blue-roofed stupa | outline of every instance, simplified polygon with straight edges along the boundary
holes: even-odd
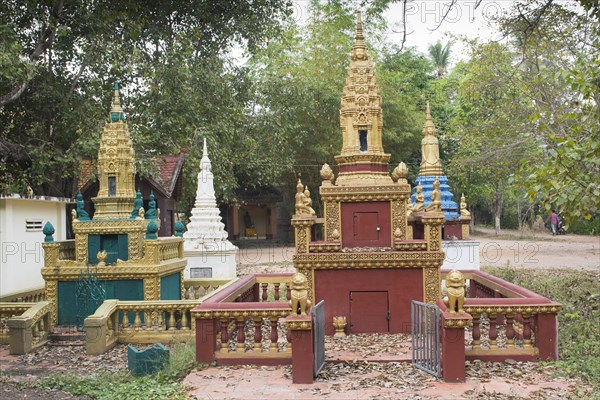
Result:
[[[427,102],[426,117],[425,125],[423,129],[422,150],[422,159],[419,174],[416,180],[411,199],[414,204],[415,202],[417,186],[420,184],[425,198],[424,206],[427,207],[431,201],[431,195],[434,189],[433,185],[436,179],[439,179],[442,205],[442,210],[445,215],[446,221],[457,220],[460,216],[458,205],[453,199],[453,195],[448,184],[448,179],[443,172],[439,152],[439,143],[436,134],[436,129],[431,116],[429,102]]]

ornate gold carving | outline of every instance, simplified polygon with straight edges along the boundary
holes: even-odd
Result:
[[[334,202],[325,202],[325,240],[330,241],[339,241],[340,237],[341,224],[340,215],[340,206],[339,202],[332,201]]]
[[[557,314],[563,306],[557,303],[545,304],[534,304],[520,305],[516,304],[506,305],[480,305],[474,306],[467,303],[463,307],[465,312],[475,316],[481,315],[482,313],[491,314],[505,313],[514,314],[526,314],[530,315],[537,314]]]
[[[94,216],[94,220],[119,218],[124,219],[129,218],[136,195],[134,186],[135,176],[135,155],[131,138],[120,104],[118,86],[116,84],[111,112],[111,121],[105,124],[99,147],[97,169],[99,185],[99,191],[97,197],[93,199],[96,209]],[[109,190],[109,182],[113,185]],[[114,190],[113,194],[108,192]]]
[[[423,240],[424,241],[409,241],[411,242],[395,241],[394,244],[394,249],[400,251],[427,251],[427,242]]]
[[[291,307],[291,315],[295,315],[306,316],[307,312],[311,305],[311,302],[308,298],[308,289],[309,289],[307,276],[302,273],[296,273],[292,276],[291,287],[291,299],[289,303]]]
[[[441,230],[440,226],[436,225],[426,225],[426,231],[428,231],[428,235],[426,234],[426,239],[429,244],[429,251],[440,251],[441,247]]]
[[[58,311],[57,306],[57,282],[54,280],[46,280],[45,285],[45,300],[51,302],[53,306],[52,319],[51,326],[56,326],[57,322],[57,315]]]
[[[335,331],[334,337],[345,337],[346,335],[344,330],[347,324],[347,321],[345,316],[334,316],[333,319],[333,324]]]
[[[464,315],[458,316],[453,316],[449,318],[445,318],[444,323],[444,328],[449,329],[461,329],[472,326],[472,316],[468,316]]]
[[[466,223],[462,223],[461,227],[462,233],[462,240],[469,240],[470,238],[470,228],[468,220]],[[470,221],[470,218],[469,219]]]
[[[322,166],[322,167],[320,171],[320,175],[323,181],[322,184],[325,185],[330,185],[334,184],[334,175],[333,171],[330,166],[326,163]]]
[[[337,252],[341,250],[341,244],[338,242],[312,242],[310,243],[309,244],[309,252],[311,253],[336,252]]]
[[[394,239],[398,240],[402,240],[406,239],[406,229],[407,223],[406,219],[405,202],[404,200],[397,200],[391,202],[391,207],[392,229]]]
[[[320,191],[321,197],[324,202],[353,202],[376,201],[389,201],[400,200],[404,201],[410,194],[410,185],[398,184],[389,184],[391,185],[368,186],[331,186],[327,187],[321,186]]]
[[[433,304],[441,298],[441,284],[440,273],[439,268],[424,268],[423,271],[424,298],[425,303]]]
[[[286,319],[285,322],[287,326],[288,329],[292,331],[299,330],[311,330],[312,328],[312,322],[309,318],[309,320],[302,320]]]
[[[96,253],[98,254],[96,255],[98,262],[98,267],[102,267],[106,266],[106,265],[105,261],[107,257],[107,252],[104,250],[102,250]]]
[[[381,268],[423,268],[440,267],[443,261],[444,256],[443,252],[392,252],[370,252],[372,253],[358,252],[320,253],[313,253],[295,254],[293,257],[293,263],[297,270],[314,269],[335,269],[358,268],[362,269]]]
[[[144,279],[143,286],[144,284],[144,300],[156,300],[160,298],[160,279],[157,277],[149,277]]]
[[[391,175],[392,179],[395,183],[402,183],[406,184],[407,183],[408,169],[405,163],[404,162],[400,162],[396,168],[393,171]]]
[[[444,302],[448,308],[447,312],[454,314],[456,313],[461,314],[465,312],[463,308],[465,297],[465,279],[463,275],[460,271],[455,269],[449,272],[446,277],[446,284],[448,296],[444,298]]]
[[[233,319],[238,320],[245,319],[249,317],[256,321],[266,318],[272,321],[276,321],[280,318],[284,318],[290,315],[290,308],[282,308],[280,309],[251,309],[229,310],[199,309],[201,310],[193,309],[192,308],[191,313],[194,319],[218,319],[222,321],[229,321]]]

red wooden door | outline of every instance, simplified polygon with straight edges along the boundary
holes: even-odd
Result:
[[[354,291],[350,293],[350,333],[362,333],[389,332],[389,318],[388,291]]]
[[[365,202],[363,203],[342,203],[342,247],[391,247],[390,202]]]

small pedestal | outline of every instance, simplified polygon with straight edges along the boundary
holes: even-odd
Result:
[[[465,327],[470,326],[472,322],[472,316],[466,313],[458,314],[444,312],[442,315],[442,374],[445,382],[463,382],[466,380],[465,361],[465,350],[464,337]]]
[[[292,353],[292,375],[293,383],[308,384],[313,383],[314,377],[314,349],[312,321],[312,315],[303,317],[297,316],[288,316],[286,319],[287,326],[291,333]]]

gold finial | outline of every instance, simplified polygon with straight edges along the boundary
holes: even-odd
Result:
[[[347,324],[347,320],[345,316],[334,316],[333,319],[333,324],[335,331],[334,337],[345,337],[346,335],[344,331],[345,328]]]
[[[352,61],[363,61],[368,59],[367,48],[364,40],[362,20],[360,10],[357,14],[357,26],[356,31],[355,42],[352,49],[352,58],[351,56]]]
[[[334,180],[334,176],[333,171],[330,166],[326,163],[321,167],[320,174],[324,184],[332,184]]]
[[[423,134],[426,135],[435,135],[436,131],[436,130],[431,114],[429,101],[427,101],[426,112],[426,119],[425,124],[423,130]]]
[[[110,114],[112,123],[113,122],[118,122],[121,118],[122,120],[123,110],[120,105],[119,84],[120,83],[116,82],[114,84],[114,95]]]

